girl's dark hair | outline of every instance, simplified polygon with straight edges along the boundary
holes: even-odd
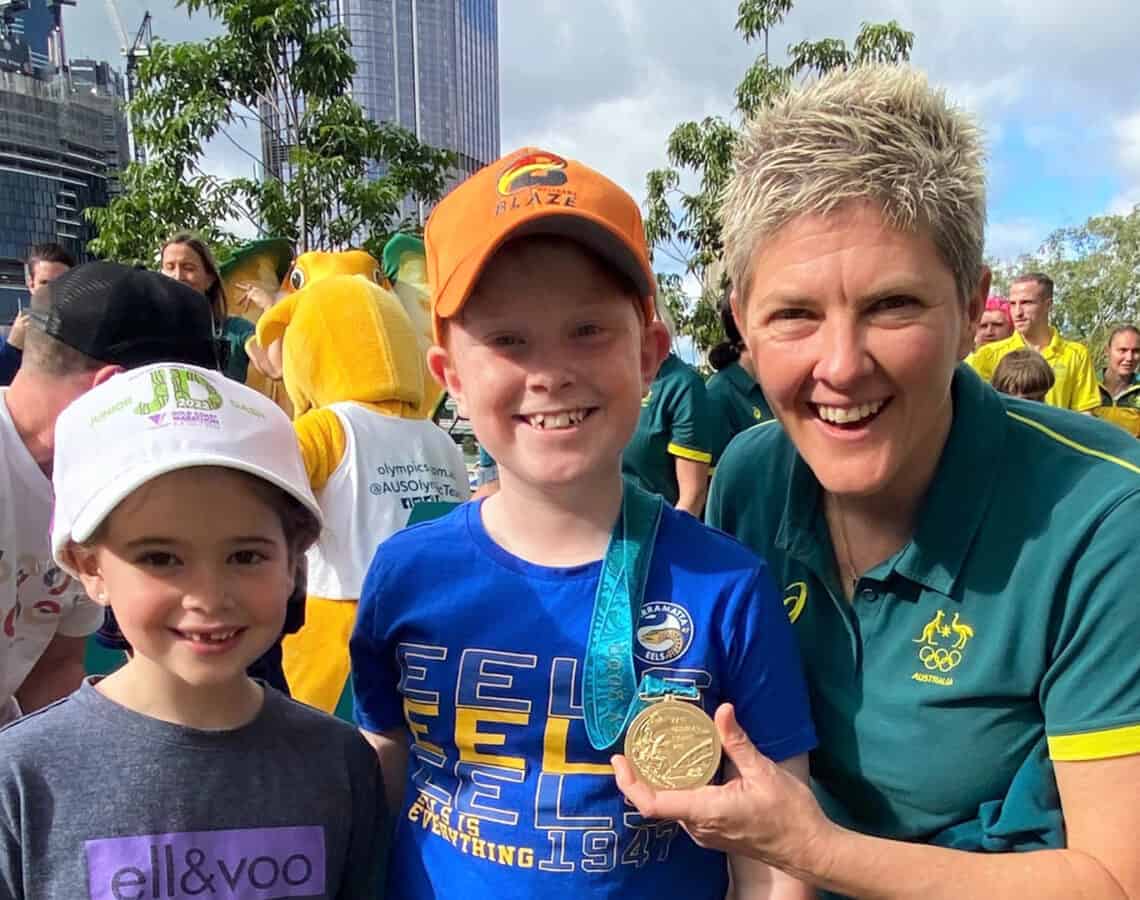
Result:
[[[247,477],[253,490],[261,496],[278,514],[290,553],[297,557],[302,557],[307,549],[318,540],[321,530],[319,522],[312,512],[291,495],[265,480],[246,473],[241,473]]]
[[[745,348],[744,342],[736,324],[730,302],[727,290],[719,305],[719,313],[726,339],[712,348],[708,353],[708,359],[710,364],[715,370],[720,371],[737,362]]]

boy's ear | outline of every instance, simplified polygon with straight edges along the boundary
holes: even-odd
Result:
[[[646,325],[644,331],[641,352],[641,370],[643,390],[648,390],[649,386],[656,376],[661,364],[668,354],[671,342],[667,328],[662,322],[655,320]]]
[[[78,572],[78,577],[90,599],[101,606],[109,606],[105,583],[100,570],[96,553],[93,549],[81,547],[73,543],[68,545],[64,554],[70,568]]]
[[[458,413],[461,417],[466,417],[466,413],[461,380],[457,374],[451,360],[449,351],[445,347],[434,345],[427,350],[426,359],[428,370],[436,381],[442,386],[455,402]]]

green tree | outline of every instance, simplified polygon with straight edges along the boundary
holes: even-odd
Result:
[[[988,257],[983,262],[991,271],[991,279],[990,294],[1008,297],[1010,281],[1012,276],[1011,269],[1011,264],[999,259]]]
[[[1059,229],[1049,236],[1038,254],[1026,263],[1022,271],[1034,268],[1049,274],[1055,283],[1053,322],[1064,334],[1084,341],[1098,361],[1098,367],[1103,365],[1104,348],[1108,333],[1117,325],[1127,323],[1140,324],[1140,204],[1125,215],[1109,215],[1093,217],[1080,227]]]
[[[666,149],[669,166],[647,174],[646,235],[659,263],[663,257],[695,277],[703,287],[700,297],[679,296],[680,282],[660,276],[672,293],[667,298],[679,308],[678,331],[692,338],[697,348],[703,352],[724,337],[715,311],[726,282],[721,263],[723,249],[719,217],[719,199],[728,179],[740,123],[781,96],[799,79],[865,62],[894,62],[908,60],[915,36],[894,21],[883,24],[863,23],[852,45],[836,38],[800,42],[787,48],[788,63],[780,66],[769,55],[769,35],[791,11],[795,0],[740,0],[736,28],[747,43],[761,42],[761,53],[747,71],[735,92],[736,107],[730,117],[710,116],[699,122],[683,122],[672,129]],[[693,191],[684,191],[682,184],[696,183]]]
[[[677,335],[688,337],[699,348],[707,349],[724,339],[724,332],[720,320],[717,304],[713,302],[692,303],[684,290],[682,276],[676,273],[658,273],[658,302],[673,321]],[[698,359],[698,368],[705,368]]]
[[[140,89],[129,110],[138,142],[147,150],[147,163],[130,165],[121,178],[123,193],[106,207],[87,210],[99,232],[90,249],[100,255],[125,261],[150,262],[160,242],[173,230],[190,227],[221,246],[237,241],[226,222],[243,222],[259,232],[289,238],[300,251],[343,248],[364,236],[364,246],[376,254],[391,232],[414,225],[401,218],[400,205],[405,196],[430,203],[441,195],[454,155],[426,146],[395,124],[370,122],[350,94],[355,67],[345,29],[322,26],[330,10],[323,0],[175,0],[189,14],[206,13],[224,26],[222,35],[205,41],[172,44],[157,41],[139,69]],[[247,153],[230,133],[239,125],[269,125],[282,135],[287,157],[283,177],[217,179],[202,169],[203,149],[210,139],[225,138]],[[251,167],[262,161],[251,154]]]

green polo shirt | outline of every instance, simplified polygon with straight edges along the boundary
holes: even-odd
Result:
[[[772,414],[762,390],[758,384],[739,363],[734,363],[710,377],[706,385],[710,413],[715,431],[714,460],[718,460],[733,437],[737,434],[758,423],[772,418]]]
[[[676,504],[679,495],[674,457],[712,464],[714,433],[710,418],[704,381],[694,369],[671,352],[662,364],[643,402],[636,431],[623,453],[622,464],[623,473],[632,478],[645,489],[663,496],[669,504]]]
[[[850,603],[838,589],[833,550],[821,508],[821,488],[777,422],[757,426],[736,438],[718,467],[707,510],[710,523],[735,535],[770,560],[801,644],[821,747],[811,758],[820,803],[836,821],[866,833],[978,850],[1034,849],[1064,841],[1051,760],[1087,760],[1140,753],[1140,604],[1135,593],[1140,576],[1135,524],[1140,518],[1140,444],[1119,429],[1045,405],[1000,396],[964,366],[953,377],[954,422],[909,544],[860,578]]]
[[[255,334],[256,329],[254,325],[244,318],[229,315],[225,320],[221,337],[222,341],[228,348],[228,356],[224,369],[224,373],[227,377],[244,384],[247,376],[249,361],[245,348],[246,341]]]

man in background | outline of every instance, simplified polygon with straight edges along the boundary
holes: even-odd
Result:
[[[1062,338],[1050,321],[1054,289],[1053,280],[1043,273],[1027,273],[1015,279],[1010,288],[1009,305],[1015,331],[1009,338],[981,346],[965,360],[985,379],[991,382],[997,365],[1005,355],[1015,350],[1030,348],[1039,352],[1053,371],[1056,380],[1044,399],[1047,404],[1080,412],[1089,413],[1101,404],[1097,380],[1088,349],[1079,342]]]
[[[88,599],[80,583],[54,565],[49,536],[54,499],[51,480],[55,424],[58,414],[77,397],[123,370],[164,360],[220,368],[208,307],[194,290],[162,275],[110,263],[90,263],[77,268],[33,293],[29,311],[23,364],[10,387],[0,388],[0,724],[42,707],[76,690],[83,676],[86,638],[103,623],[103,609]]]
[[[57,243],[40,243],[32,246],[25,261],[25,281],[28,291],[32,294],[75,266],[75,260],[67,250]],[[6,338],[0,342],[0,386],[8,386],[21,365],[27,321],[26,311],[20,311]]]

